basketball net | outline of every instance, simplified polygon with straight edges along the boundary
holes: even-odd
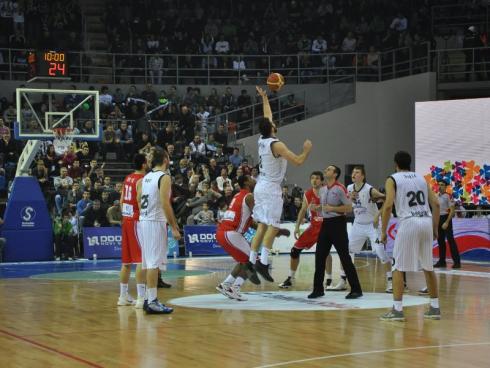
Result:
[[[60,155],[64,155],[65,153],[71,145],[73,141],[74,135],[74,130],[71,128],[61,127],[63,128],[54,128],[53,131],[54,138],[53,143],[55,150],[56,154]]]

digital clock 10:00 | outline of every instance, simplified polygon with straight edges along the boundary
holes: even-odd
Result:
[[[65,53],[51,52],[44,52],[44,60],[49,62],[53,61],[58,62],[64,62],[65,60]]]

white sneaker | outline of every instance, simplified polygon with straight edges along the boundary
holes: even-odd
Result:
[[[337,285],[333,286],[332,285],[327,288],[327,290],[336,291],[343,291],[347,290],[347,284],[346,280],[345,280],[341,278]]]
[[[138,297],[138,300],[137,298],[135,305],[134,303],[134,308],[137,309],[143,309],[144,303],[144,299],[145,301],[144,297]]]
[[[136,304],[136,301],[128,294],[119,297],[117,305],[120,306],[132,306]]]
[[[387,280],[387,283],[385,292],[388,293],[393,293],[393,287],[392,280]]]
[[[231,285],[226,283],[220,283],[216,288],[216,290],[225,296],[231,299],[235,299],[233,295],[233,290],[231,289]]]
[[[232,291],[232,298],[239,301],[247,301],[248,299],[244,296],[241,294],[240,287],[238,286],[233,286],[229,289]]]

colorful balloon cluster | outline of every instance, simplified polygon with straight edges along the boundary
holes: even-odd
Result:
[[[449,161],[444,162],[444,167],[431,166],[430,170],[430,174],[425,175],[425,178],[434,191],[438,191],[438,181],[443,180],[449,184],[447,191],[453,197],[456,202],[465,203],[472,203],[476,205],[486,205],[490,204],[490,165],[484,164],[481,166],[476,164],[473,160],[470,161],[457,161],[453,163]]]

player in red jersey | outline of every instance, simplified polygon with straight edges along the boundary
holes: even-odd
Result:
[[[222,221],[218,226],[216,234],[216,239],[223,249],[227,252],[238,262],[225,280],[216,287],[218,291],[229,298],[243,301],[247,299],[240,292],[240,287],[248,277],[253,284],[260,284],[260,280],[258,277],[254,268],[249,266],[250,245],[243,235],[253,223],[252,214],[254,204],[254,200],[252,192],[256,183],[254,179],[249,175],[239,176],[238,183],[241,189],[233,198],[224,216]],[[288,230],[280,229],[277,236],[284,235],[288,235]]]
[[[290,268],[289,275],[285,281],[278,286],[281,288],[288,288],[292,286],[296,271],[298,267],[301,253],[304,249],[309,249],[316,244],[323,220],[322,215],[310,208],[311,205],[320,205],[320,199],[318,195],[318,191],[323,184],[324,177],[322,171],[314,171],[310,176],[310,181],[312,188],[305,192],[301,209],[299,211],[294,234],[297,240],[291,249],[290,258]],[[327,287],[332,283],[332,258],[330,254],[327,259],[326,268]],[[306,212],[309,208],[310,214],[310,226],[300,235],[300,226],[304,221]]]
[[[118,306],[135,305],[135,308],[143,308],[144,299],[146,290],[145,282],[146,278],[145,272],[141,267],[141,249],[138,240],[136,228],[139,217],[139,207],[137,199],[137,183],[145,176],[148,166],[145,155],[137,154],[134,159],[134,165],[135,171],[126,177],[124,181],[120,201],[123,219],[122,224],[122,263],[120,275],[120,294],[118,302]],[[136,264],[136,274],[137,292],[138,298],[136,302],[128,293],[128,283],[131,271],[131,264]]]

